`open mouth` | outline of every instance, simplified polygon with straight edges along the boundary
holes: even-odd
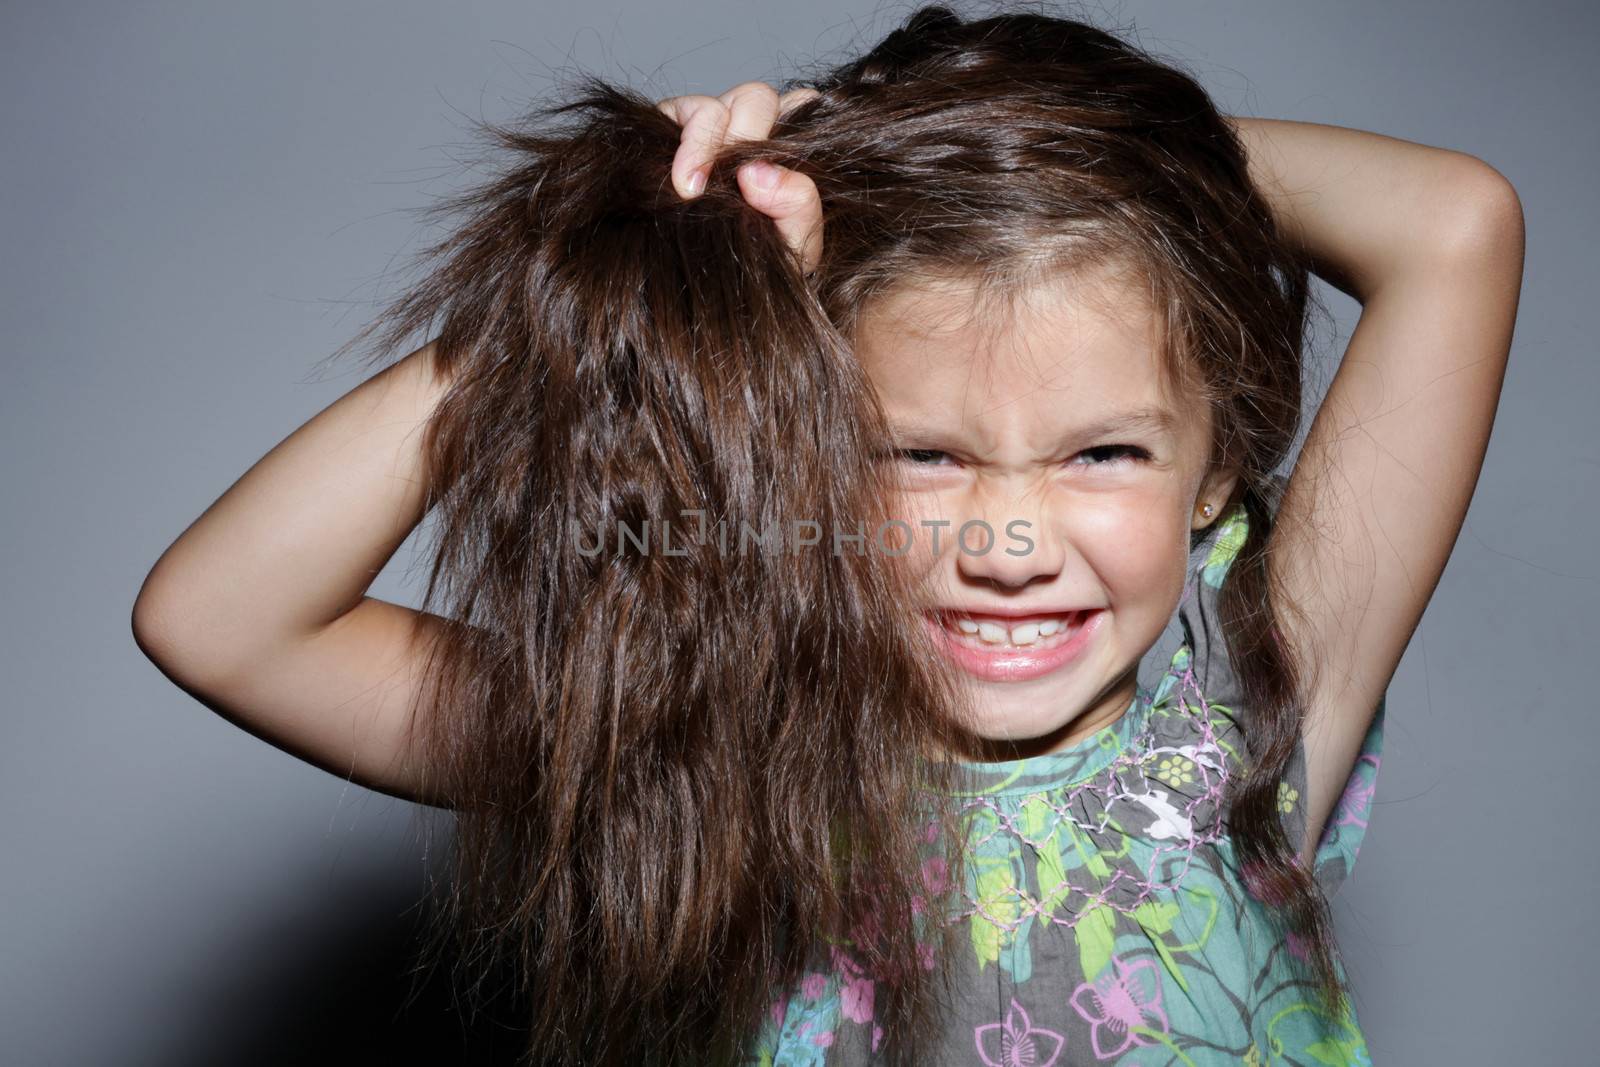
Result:
[[[927,613],[928,624],[945,652],[957,665],[981,679],[992,681],[1021,681],[1054,672],[1077,658],[1091,640],[1104,613],[1102,609],[1086,609],[1072,612],[1018,616],[1002,616],[947,609]]]

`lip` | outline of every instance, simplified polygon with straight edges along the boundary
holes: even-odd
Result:
[[[1052,673],[1079,659],[1097,632],[1104,614],[1103,609],[1094,609],[1069,640],[1053,648],[1038,650],[1020,648],[991,651],[972,647],[956,640],[936,615],[924,616],[927,624],[942,651],[958,666],[981,680],[997,682],[1016,682],[1034,679]],[[1021,612],[995,612],[974,613],[1014,618],[1038,615],[1037,611]]]

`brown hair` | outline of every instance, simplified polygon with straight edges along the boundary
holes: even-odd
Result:
[[[482,124],[505,164],[491,179],[428,210],[460,221],[424,254],[434,266],[350,344],[376,333],[382,353],[438,323],[437,358],[454,383],[428,426],[426,454],[439,534],[424,606],[447,602],[450,623],[429,664],[435,691],[415,725],[457,829],[443,934],[459,939],[458,965],[482,977],[507,952],[531,1015],[529,1059],[556,1063],[702,1062],[732,1058],[776,996],[793,985],[818,939],[847,937],[874,978],[887,1059],[913,1063],[948,972],[920,963],[918,859],[928,796],[948,790],[949,767],[923,753],[960,748],[958,692],[908,620],[915,596],[878,552],[727,552],[713,539],[584,554],[573,539],[701,511],[733,533],[802,518],[828,529],[875,529],[895,488],[876,458],[886,439],[881,413],[850,348],[855,329],[876,298],[906,285],[962,277],[999,302],[1065,268],[1122,256],[1146,279],[1163,327],[1166,367],[1214,417],[1213,462],[1236,471],[1250,531],[1221,592],[1230,652],[1248,698],[1251,774],[1234,779],[1230,830],[1264,900],[1310,947],[1310,966],[1334,1005],[1340,996],[1325,900],[1292,856],[1274,799],[1302,719],[1296,663],[1278,635],[1266,570],[1272,472],[1287,457],[1298,427],[1308,271],[1250,182],[1241,145],[1195,79],[1090,24],[1025,12],[968,20],[935,5],[919,9],[865,56],[805,80],[821,94],[782,117],[767,140],[724,146],[703,196],[681,202],[667,176],[682,131],[644,96],[586,76],[568,99],[509,125]],[[819,186],[827,226],[823,261],[809,278],[733,182],[735,167],[758,157],[806,172]],[[961,854],[947,809],[934,816],[958,886]]]

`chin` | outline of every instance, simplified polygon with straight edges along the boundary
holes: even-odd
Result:
[[[1048,701],[1030,701],[1023,703],[988,701],[979,696],[969,728],[974,735],[982,740],[1013,743],[1042,739],[1061,730],[1073,721],[1077,714],[1063,716],[1058,705]]]

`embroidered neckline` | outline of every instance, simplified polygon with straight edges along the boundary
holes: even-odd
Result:
[[[969,788],[950,791],[948,795],[959,797],[1025,795],[1071,786],[1089,780],[1114,762],[1141,732],[1148,720],[1152,702],[1152,695],[1141,686],[1123,715],[1098,731],[1058,751],[1007,761],[957,761],[959,775],[970,783]]]

